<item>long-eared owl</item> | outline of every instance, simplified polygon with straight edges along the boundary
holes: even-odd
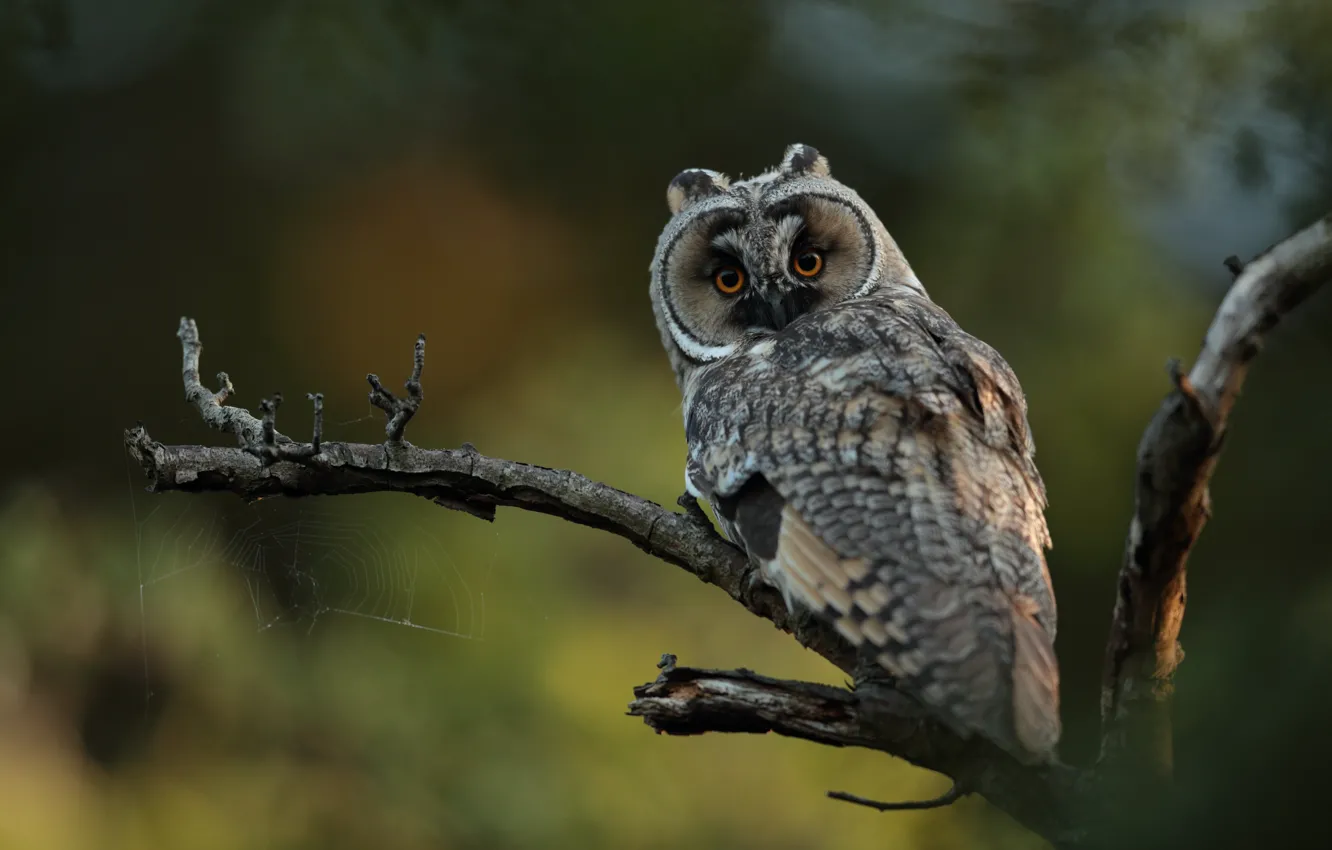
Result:
[[[1057,612],[1044,552],[1049,546],[1044,485],[1035,465],[1024,394],[1011,368],[993,348],[964,332],[929,296],[882,223],[858,194],[831,176],[827,159],[808,145],[789,146],[778,168],[739,182],[704,168],[684,171],[671,181],[666,194],[671,217],[660,237],[651,268],[651,301],[682,395],[687,444],[686,489],[710,503],[725,536],[746,551],[791,606],[804,606],[831,623],[865,658],[962,735],[980,733],[1025,761],[1051,761],[1060,735],[1058,669],[1053,647]]]

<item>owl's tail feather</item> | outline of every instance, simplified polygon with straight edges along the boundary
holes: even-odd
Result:
[[[1013,603],[1012,613],[1014,652],[1012,675],[1013,720],[1017,743],[1032,760],[1046,762],[1053,760],[1061,732],[1059,705],[1059,671],[1051,638],[1035,619],[1036,603],[1026,597],[1021,597]]]

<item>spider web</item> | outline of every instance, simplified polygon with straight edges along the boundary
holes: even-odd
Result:
[[[153,606],[171,604],[172,590],[188,586],[192,577],[214,580],[204,590],[214,595],[218,582],[236,588],[221,604],[235,608],[235,616],[251,619],[257,633],[285,630],[308,636],[328,620],[348,618],[418,631],[442,638],[482,640],[485,632],[485,590],[494,556],[479,567],[461,568],[439,532],[445,527],[438,506],[396,494],[377,494],[320,500],[271,498],[247,504],[229,494],[141,493],[130,487],[146,688],[151,698],[148,631]],[[383,499],[393,499],[391,512],[382,511]]]

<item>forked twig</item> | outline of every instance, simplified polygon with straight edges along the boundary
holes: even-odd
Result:
[[[405,427],[418,410],[423,398],[421,379],[424,364],[426,336],[423,332],[418,336],[414,350],[413,370],[405,384],[408,396],[404,398],[396,397],[393,393],[383,386],[378,376],[372,372],[365,377],[372,388],[368,398],[372,404],[385,412],[388,418],[385,429],[387,442],[395,444],[402,442]]]

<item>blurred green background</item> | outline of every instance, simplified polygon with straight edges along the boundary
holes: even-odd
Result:
[[[664,650],[687,663],[838,682],[841,674],[713,589],[603,533],[508,510],[492,526],[405,496],[262,502],[145,493],[120,436],[139,419],[164,443],[223,443],[182,401],[176,323],[183,313],[200,321],[206,374],[227,369],[247,407],[274,391],[326,393],[329,439],[377,441],[383,425],[365,401],[367,370],[401,385],[417,332],[429,334],[424,405],[408,437],[578,471],[669,505],[679,491],[684,450],[677,395],[648,307],[647,273],[670,177],[688,166],[755,174],[795,141],[814,144],[877,209],[939,304],[1008,357],[1025,385],[1049,496],[1069,761],[1093,755],[1102,649],[1132,497],[1134,447],[1166,388],[1166,358],[1190,360],[1229,281],[1224,256],[1250,256],[1332,206],[1332,4],[1316,0],[828,2],[393,0],[6,0],[0,4],[0,350],[8,380],[0,506],[0,848],[1040,847],[1041,843],[975,798],[943,811],[881,815],[824,799],[832,787],[887,799],[937,794],[947,781],[886,757],[765,736],[658,737],[623,709]],[[1279,329],[1251,374],[1213,489],[1215,515],[1194,556],[1176,710],[1181,790],[1137,846],[1249,846],[1261,836],[1293,846],[1325,829],[1332,660],[1332,571],[1327,474],[1332,468],[1332,299],[1324,295]],[[290,400],[279,427],[303,437],[309,410]]]

